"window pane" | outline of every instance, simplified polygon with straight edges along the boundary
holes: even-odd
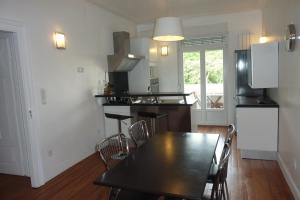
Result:
[[[184,76],[184,92],[193,92],[195,96],[198,100],[198,105],[200,106],[201,93],[200,80],[200,52],[184,52],[183,55]]]
[[[223,109],[224,107],[224,94],[223,73],[223,50],[221,49],[219,50],[213,50],[205,51],[205,58],[206,80],[206,106],[207,108],[216,109]]]

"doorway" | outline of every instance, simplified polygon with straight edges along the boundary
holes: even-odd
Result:
[[[192,114],[192,129],[197,128],[197,125],[227,125],[227,109],[226,100],[227,96],[225,84],[226,82],[225,70],[226,66],[226,45],[222,42],[213,42],[217,40],[207,38],[204,42],[200,39],[183,42],[181,53],[182,65],[182,73],[183,77],[182,79],[183,91],[187,93],[192,93],[197,100],[197,104],[193,106],[191,116]]]
[[[26,34],[25,25],[20,22],[12,20],[0,18],[0,31],[4,33],[2,44],[9,47],[2,47],[4,52],[6,51],[11,56],[9,69],[1,67],[1,70],[5,70],[0,74],[9,73],[9,76],[4,76],[1,81],[2,89],[5,84],[6,92],[9,87],[13,89],[11,95],[4,98],[4,94],[0,93],[0,99],[12,99],[12,101],[4,100],[2,102],[2,107],[9,110],[8,113],[11,118],[15,120],[14,123],[18,124],[14,127],[13,131],[8,133],[4,133],[3,129],[7,130],[14,125],[7,125],[4,118],[5,126],[1,126],[1,140],[4,141],[4,137],[9,138],[6,141],[12,144],[11,148],[16,150],[7,154],[1,150],[1,156],[8,156],[2,160],[7,160],[13,163],[21,163],[21,167],[13,172],[6,172],[20,174],[30,177],[32,187],[39,187],[45,183],[44,173],[42,165],[41,152],[37,133],[39,132],[38,121],[38,114],[34,100],[33,85],[30,61],[29,56],[29,52],[26,41]],[[16,140],[11,138],[10,134],[14,134]],[[12,106],[13,107],[12,112],[8,108]],[[7,106],[7,101],[9,105]]]
[[[15,41],[14,34],[11,32],[0,31],[0,113],[1,111],[0,120],[0,173],[25,176],[29,176],[28,156],[27,145],[23,124],[24,124],[24,119],[22,119],[22,105],[17,101],[20,101],[20,94],[18,94],[18,85],[14,71],[16,70],[17,60]]]

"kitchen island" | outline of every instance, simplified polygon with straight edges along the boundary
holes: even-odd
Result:
[[[187,132],[191,132],[191,107],[196,101],[190,93],[178,93],[167,92],[163,93],[135,93],[113,94],[103,94],[95,95],[96,98],[101,98],[101,104],[103,105],[104,113],[111,113],[115,114],[130,115],[134,117],[126,121],[122,125],[122,129],[125,134],[128,134],[128,127],[133,123],[141,119],[138,115],[139,112],[148,112],[168,114],[168,117],[162,120],[159,124],[159,128],[160,132],[167,130],[176,132],[181,131]],[[108,136],[117,133],[117,124],[116,120],[109,119],[105,118],[105,124],[106,136]]]

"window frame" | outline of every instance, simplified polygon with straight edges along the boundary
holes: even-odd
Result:
[[[225,43],[221,43],[205,45],[202,45],[184,46],[181,42],[178,46],[178,74],[179,81],[178,83],[180,92],[184,92],[184,74],[183,57],[183,53],[186,52],[200,52],[200,82],[201,100],[200,104],[201,104],[200,108],[196,109],[202,110],[206,110],[212,112],[217,111],[215,112],[226,111],[227,109],[227,89],[226,85],[227,81],[226,78],[227,60],[227,46]],[[206,70],[205,61],[205,52],[208,51],[216,50],[220,50],[221,48],[223,51],[223,92],[224,104],[223,108],[215,109],[217,108],[207,108],[206,101],[206,79],[205,74]]]

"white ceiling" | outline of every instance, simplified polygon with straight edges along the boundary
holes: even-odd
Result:
[[[156,18],[166,16],[194,16],[209,15],[222,14],[236,12],[246,11],[260,8],[266,0],[88,0],[116,14],[127,18],[139,24],[144,23],[152,22]]]

